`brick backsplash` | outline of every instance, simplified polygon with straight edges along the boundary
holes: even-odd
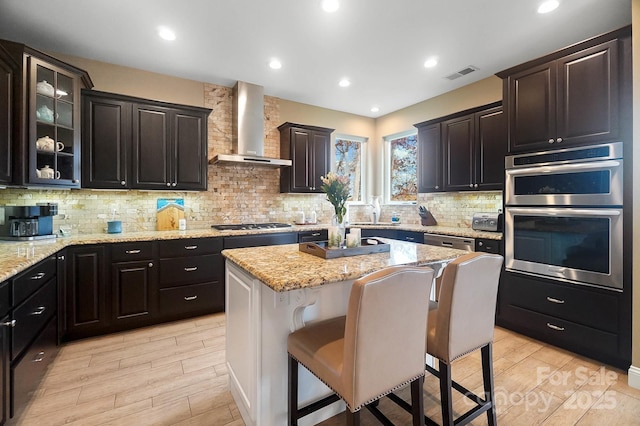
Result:
[[[0,205],[32,205],[38,203],[57,202],[59,215],[54,218],[54,229],[58,229],[60,225],[71,225],[73,233],[87,233],[104,232],[113,207],[117,212],[115,219],[123,221],[123,232],[155,230],[156,226],[156,204],[158,198],[184,198],[184,202],[188,228],[208,228],[215,223],[270,222],[294,222],[297,211],[304,211],[306,215],[315,210],[320,223],[329,223],[333,214],[332,207],[323,194],[280,194],[279,189],[279,169],[248,165],[227,164],[208,166],[208,190],[200,192],[141,191],[67,190],[30,190],[11,188],[0,191]],[[477,211],[496,211],[502,207],[502,195],[498,192],[478,192],[480,193],[420,194],[418,201],[432,212],[441,226],[470,227],[471,214]],[[217,153],[232,153],[232,88],[210,84],[205,84],[205,107],[213,109],[208,121],[208,154],[210,159]],[[278,98],[265,97],[265,156],[279,157],[279,133],[276,127],[281,124]],[[397,211],[404,223],[415,224],[420,222],[415,205],[399,206],[382,206],[380,221],[390,221],[391,212]],[[370,207],[360,205],[350,207],[350,221],[369,221]]]

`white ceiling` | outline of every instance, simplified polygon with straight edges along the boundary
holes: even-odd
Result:
[[[380,116],[482,79],[502,70],[596,35],[631,24],[631,0],[561,0],[558,10],[545,15],[535,13],[541,0],[340,0],[340,10],[331,14],[322,11],[318,0],[0,0],[0,37],[25,43],[37,49],[63,53],[200,81],[230,86],[240,80],[264,86],[266,95],[370,117]],[[178,38],[171,43],[160,39],[155,31],[162,25],[174,29]],[[443,78],[469,65],[477,66],[480,70],[453,81]],[[422,64],[429,56],[438,56],[439,64],[430,70]],[[273,56],[283,62],[282,69],[275,71],[267,66]],[[338,80],[348,77],[353,84],[346,88],[338,87]],[[372,104],[381,107],[377,114],[370,111]]]

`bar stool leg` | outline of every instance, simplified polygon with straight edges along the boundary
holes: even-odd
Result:
[[[413,422],[413,426],[425,426],[424,405],[423,394],[424,376],[423,376],[411,382],[411,393]]]
[[[360,424],[360,410],[352,413],[348,407],[346,409],[347,422],[347,426],[359,426]]]
[[[288,359],[288,416],[289,420],[288,424],[291,426],[297,426],[298,414],[298,362],[293,357],[289,356]]]
[[[492,343],[489,344],[481,348],[482,362],[483,378],[485,395],[485,399],[491,403],[491,406],[487,412],[488,422],[489,426],[496,426],[497,424],[494,389],[492,354]]]
[[[452,401],[452,385],[451,366],[443,361],[439,360],[439,366],[440,388],[441,399],[442,421],[443,426],[454,425]]]

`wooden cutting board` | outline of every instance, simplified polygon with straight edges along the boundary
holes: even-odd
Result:
[[[163,198],[157,200],[157,230],[161,231],[164,230],[179,230],[179,220],[185,218],[184,205],[184,199],[167,199]]]

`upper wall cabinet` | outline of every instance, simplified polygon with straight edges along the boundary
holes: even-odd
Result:
[[[90,88],[94,85],[86,72],[22,44],[1,40],[0,43],[19,66],[15,75],[13,89],[14,99],[13,103],[14,137],[14,150],[12,183],[18,185],[79,188],[80,184],[80,90],[85,87]]]
[[[207,119],[211,110],[203,108],[170,104],[96,91],[82,91],[83,122],[82,146],[83,154],[83,187],[92,188],[121,189],[195,190],[207,190]]]
[[[504,159],[507,149],[507,132],[506,123],[500,102],[464,111],[448,116],[418,124],[418,174],[419,192],[486,190],[498,190],[503,188],[504,176]]]
[[[13,102],[13,84],[15,71],[18,67],[5,50],[0,45],[0,183],[5,184],[12,184],[12,157],[13,151],[12,147],[13,137],[13,118],[12,106]]]
[[[302,193],[322,193],[320,177],[326,175],[330,169],[331,135],[334,129],[296,124],[287,122],[279,126],[281,158],[292,160],[292,167],[281,168],[280,183],[281,192]]]
[[[629,59],[625,58],[628,53],[630,27],[570,47],[540,59],[523,64],[498,74],[503,80],[505,107],[508,113],[509,152],[518,152],[621,140],[621,115],[626,103],[624,91],[630,91],[630,80],[628,68]]]

